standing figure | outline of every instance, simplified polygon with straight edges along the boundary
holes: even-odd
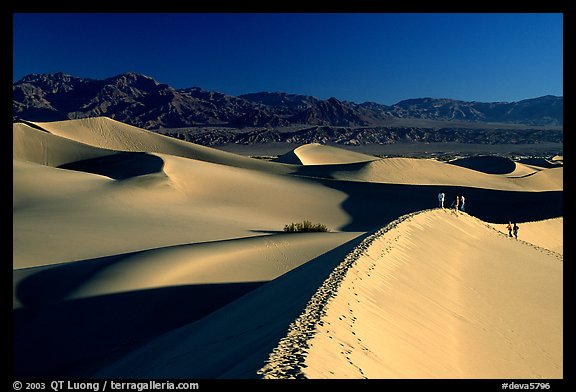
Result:
[[[439,208],[444,208],[444,206],[445,194],[442,192],[441,191],[438,195]]]
[[[513,228],[514,237],[517,239],[518,237],[518,233],[519,227],[515,224],[517,223],[514,223]]]
[[[512,237],[512,225],[510,221],[509,220],[509,225],[508,223],[507,228],[509,233],[509,237]]]
[[[460,197],[460,209],[461,211],[465,211],[464,205],[465,203],[465,199],[463,195],[461,196]]]
[[[457,195],[453,204],[454,204],[454,207],[456,211],[459,209],[460,201],[460,196]]]

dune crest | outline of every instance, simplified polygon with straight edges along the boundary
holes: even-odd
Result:
[[[343,164],[373,161],[379,159],[373,156],[317,143],[311,143],[300,146],[289,152],[277,158],[276,162],[300,165],[326,165]]]
[[[245,157],[173,138],[116,121],[107,117],[95,117],[75,120],[48,122],[35,122],[34,124],[52,134],[75,141],[93,146],[111,150],[154,153],[161,153],[225,165],[278,173],[289,173],[291,169],[278,164]]]
[[[431,159],[401,158],[383,158],[374,161],[354,164],[317,167],[306,167],[298,172],[302,174],[324,176],[328,178],[351,181],[377,183],[416,185],[437,185],[460,186],[498,190],[523,191],[554,191],[563,189],[563,167],[555,168],[538,171],[517,166],[511,174],[489,174],[479,171]]]
[[[324,284],[330,294],[325,306],[318,306],[318,299],[313,297],[307,308],[292,325],[287,336],[271,355],[268,364],[260,371],[265,377],[356,378],[562,378],[562,257],[554,252],[543,255],[538,247],[508,238],[485,223],[466,214],[445,210],[433,210],[404,217],[364,241],[341,266],[346,264],[345,273],[333,274]]]
[[[17,123],[13,125],[13,159],[17,160],[33,162],[53,167],[72,162],[115,154],[116,151],[96,147],[75,141],[33,128],[27,124],[21,123]]]

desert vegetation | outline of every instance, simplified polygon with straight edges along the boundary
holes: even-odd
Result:
[[[284,232],[290,233],[303,232],[327,232],[329,231],[326,225],[318,223],[313,223],[307,220],[302,221],[304,222],[298,223],[291,223],[284,226]]]

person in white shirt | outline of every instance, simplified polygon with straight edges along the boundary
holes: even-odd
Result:
[[[442,192],[441,191],[438,195],[439,208],[444,208],[444,206],[445,194]]]

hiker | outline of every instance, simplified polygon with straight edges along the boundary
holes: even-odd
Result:
[[[509,223],[507,226],[508,231],[509,233],[509,237],[512,237],[512,225],[510,220]]]
[[[439,208],[444,208],[444,206],[445,194],[442,192],[441,191],[438,195]]]
[[[519,228],[516,224],[515,222],[512,229],[513,230],[514,236],[517,240],[518,238],[518,232]]]
[[[460,196],[456,196],[456,197],[452,205],[455,208],[456,212],[459,208],[460,202]]]
[[[461,196],[460,197],[460,209],[461,211],[465,211],[464,205],[465,203],[465,199],[463,195]]]

